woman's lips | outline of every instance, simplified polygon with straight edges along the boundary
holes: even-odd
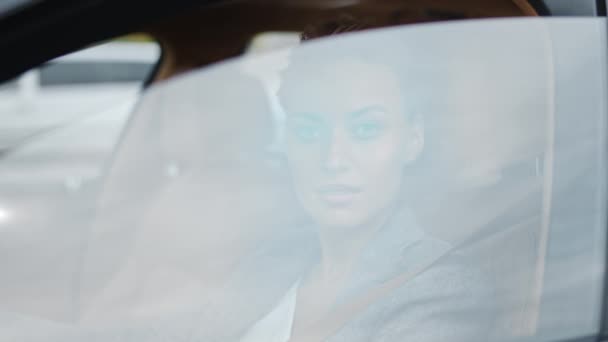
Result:
[[[361,188],[354,186],[345,185],[337,184],[333,184],[320,187],[317,192],[320,198],[327,204],[331,206],[344,206],[348,205],[355,200],[356,197],[362,192]]]

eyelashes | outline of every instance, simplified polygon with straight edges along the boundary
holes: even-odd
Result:
[[[378,138],[383,132],[385,127],[382,123],[375,121],[371,121],[369,122],[364,122],[355,124],[351,126],[349,130],[350,134],[353,138],[357,140],[362,141],[372,140]]]
[[[289,130],[291,135],[299,142],[308,144],[321,142],[331,140],[332,128],[320,123],[295,123],[291,125]],[[348,137],[355,142],[362,142],[374,140],[382,136],[386,128],[385,124],[377,120],[365,120],[363,121],[353,123],[347,126]]]

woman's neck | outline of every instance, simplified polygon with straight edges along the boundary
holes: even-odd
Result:
[[[372,238],[386,225],[390,218],[392,210],[385,210],[387,211],[377,216],[368,222],[362,225],[354,227],[322,227],[319,232],[319,236],[321,248],[321,258],[318,271],[318,275],[326,279],[339,278],[349,272],[357,258]]]

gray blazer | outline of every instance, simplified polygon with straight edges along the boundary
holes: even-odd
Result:
[[[346,288],[339,297],[338,304],[344,303],[393,278],[438,257],[444,255],[429,268],[357,314],[334,334],[328,341],[484,341],[495,340],[495,328],[498,317],[497,304],[491,285],[475,266],[475,259],[463,253],[451,251],[451,245],[422,232],[408,213],[400,213],[390,224],[386,225],[367,247],[356,263],[356,268]],[[211,341],[236,341],[258,320],[272,310],[288,290],[319,258],[319,248],[314,232],[306,228],[300,227],[290,231],[286,230],[263,246],[243,264],[240,270],[236,272],[227,291],[232,294],[230,304],[220,304],[204,326],[222,327],[203,339]]]

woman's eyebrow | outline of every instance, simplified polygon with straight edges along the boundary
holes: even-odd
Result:
[[[382,114],[386,112],[385,108],[379,105],[374,105],[366,107],[365,107],[356,111],[348,113],[347,114],[351,119],[355,119],[369,114],[372,113],[382,113]]]

